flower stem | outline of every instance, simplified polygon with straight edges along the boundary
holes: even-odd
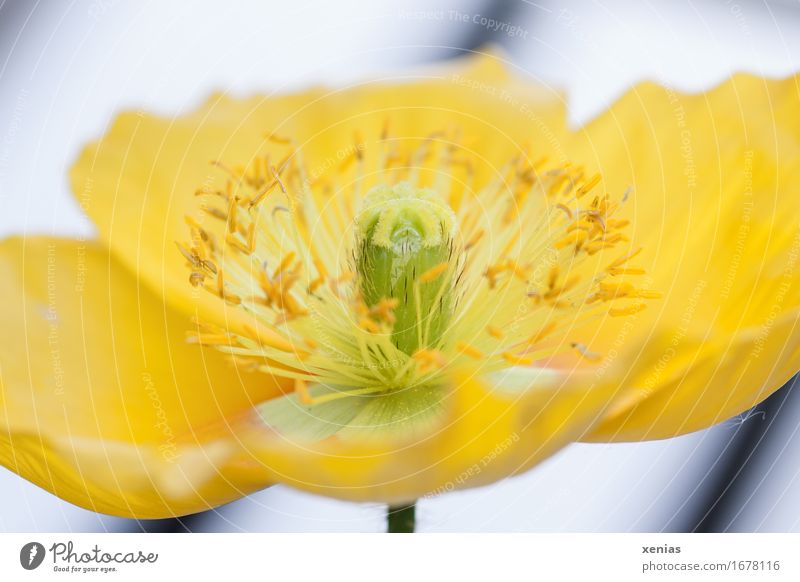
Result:
[[[388,533],[413,533],[415,529],[415,502],[410,504],[399,506],[389,506],[387,512]]]

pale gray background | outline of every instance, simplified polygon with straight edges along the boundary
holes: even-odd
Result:
[[[700,90],[715,84],[737,69],[781,77],[800,69],[800,5],[797,1],[770,2],[743,0],[556,2],[407,1],[145,2],[98,0],[63,2],[0,2],[0,233],[93,234],[69,193],[66,172],[83,143],[100,135],[115,112],[131,107],[173,114],[195,107],[210,91],[221,88],[237,94],[298,88],[319,80],[340,84],[380,72],[451,57],[485,39],[501,43],[515,61],[541,80],[568,89],[573,123],[588,120],[635,81],[653,77],[679,88]],[[784,396],[743,424],[733,419],[715,429],[664,442],[622,445],[574,445],[527,475],[486,487],[420,502],[418,517],[420,531],[651,531],[692,529],[705,513],[712,512],[721,477],[740,468],[767,425],[777,422],[726,498],[724,512],[711,529],[743,531],[800,531],[800,439],[797,434],[800,399]],[[275,487],[185,523],[186,528],[203,531],[381,531],[385,527],[383,506],[347,504]],[[0,531],[77,531],[181,529],[184,525],[166,522],[148,524],[100,516],[70,505],[0,468]],[[527,31],[526,38],[511,38],[450,19],[447,10],[504,18]],[[409,17],[407,10],[444,10],[444,18]]]

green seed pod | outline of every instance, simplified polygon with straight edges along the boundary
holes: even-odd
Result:
[[[394,309],[393,343],[401,350],[410,355],[420,348],[433,348],[438,344],[451,319],[454,301],[453,280],[456,265],[453,250],[456,219],[453,210],[431,190],[414,188],[409,183],[401,183],[393,187],[377,186],[368,193],[356,221],[357,227],[356,268],[364,301],[371,307],[383,299],[396,299],[398,304]]]

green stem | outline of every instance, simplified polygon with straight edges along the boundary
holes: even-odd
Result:
[[[415,529],[415,503],[394,507],[390,506],[387,511],[388,533],[413,533]]]

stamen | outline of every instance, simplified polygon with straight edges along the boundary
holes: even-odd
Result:
[[[619,308],[611,308],[609,311],[609,315],[616,317],[621,316],[633,315],[642,311],[647,308],[646,304],[641,303]]]
[[[435,267],[427,271],[420,276],[418,280],[422,283],[426,283],[430,282],[434,280],[448,269],[449,265],[450,264],[446,263],[441,263]]]
[[[534,362],[533,358],[522,356],[518,356],[509,352],[503,352],[501,355],[505,361],[512,365],[517,366],[531,366]]]
[[[228,328],[200,326],[187,336],[188,341],[213,346],[259,371],[290,379],[302,404],[313,405],[347,397],[374,396],[409,386],[442,384],[458,367],[479,366],[482,372],[535,364],[564,351],[596,363],[602,356],[567,336],[603,318],[636,315],[661,294],[636,283],[646,270],[632,262],[643,249],[626,247],[629,220],[618,215],[631,190],[616,199],[600,188],[603,178],[577,165],[552,166],[528,144],[482,184],[481,144],[452,126],[413,140],[391,135],[388,117],[372,136],[356,129],[343,161],[312,173],[305,167],[302,150],[291,137],[265,132],[265,152],[255,152],[246,166],[212,161],[221,174],[218,183],[198,189],[198,218],[187,217],[188,240],[176,246],[186,262],[188,282],[245,314],[248,324],[230,324]],[[313,398],[309,389],[314,383],[345,388]],[[341,240],[348,231],[355,233],[351,240]]]
[[[506,335],[500,328],[490,325],[486,329],[488,334],[496,339],[501,339]]]
[[[456,344],[456,348],[461,352],[465,354],[474,359],[478,359],[479,360],[484,358],[482,352],[473,346],[465,342],[460,341]]]
[[[309,405],[313,402],[306,381],[298,378],[299,379],[295,379],[294,386],[295,393],[297,394],[300,401],[303,404]]]
[[[571,344],[573,348],[577,350],[583,357],[590,361],[594,362],[598,361],[603,358],[600,354],[590,351],[588,347],[585,344],[576,342]]]

